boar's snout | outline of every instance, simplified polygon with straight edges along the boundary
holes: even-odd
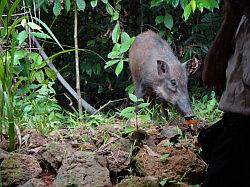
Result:
[[[184,97],[177,102],[177,106],[176,107],[179,112],[183,115],[185,119],[193,118],[195,116],[192,109],[190,99],[186,97]]]

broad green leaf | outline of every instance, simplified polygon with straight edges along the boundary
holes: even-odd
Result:
[[[160,6],[162,4],[163,0],[152,0],[151,3],[150,7],[152,8],[153,7]]]
[[[112,17],[114,13],[114,9],[108,2],[105,7],[106,7],[107,12],[108,12]]]
[[[69,12],[71,8],[71,0],[65,0],[65,8],[67,12]]]
[[[92,8],[95,8],[97,5],[98,1],[96,0],[91,0],[91,4]]]
[[[112,17],[112,20],[115,21],[119,19],[119,12],[117,11],[115,11]]]
[[[128,107],[124,109],[118,114],[120,115],[127,118],[131,118],[135,116],[134,113],[135,107]]]
[[[193,13],[194,13],[194,12],[196,8],[196,1],[195,0],[191,0],[190,2]]]
[[[120,23],[119,25],[118,21],[114,28],[112,32],[112,39],[113,43],[117,43],[119,39],[121,31],[120,27]]]
[[[48,67],[45,67],[45,72],[48,77],[52,80],[56,80],[57,76],[55,72],[55,71]]]
[[[98,63],[95,64],[94,63],[92,69],[93,67],[93,73],[97,75],[99,74],[101,69],[100,68],[100,64]]]
[[[137,106],[140,108],[144,108],[150,105],[150,103],[142,103]]]
[[[128,134],[133,132],[137,129],[133,126],[128,126],[124,129],[123,133],[126,134]],[[133,117],[133,116],[132,115],[132,117]]]
[[[180,0],[180,3],[183,10],[185,9],[189,2],[187,1],[189,0]]]
[[[117,58],[118,58],[120,53],[118,52],[120,51],[113,51],[109,53],[107,57],[112,59]]]
[[[120,110],[120,114],[129,113],[134,112],[135,108],[136,107],[128,107],[126,108],[121,111]]]
[[[171,30],[171,29],[173,26],[173,19],[172,15],[171,15],[168,13],[166,13],[164,17],[164,23],[165,27]]]
[[[26,31],[22,31],[18,34],[17,39],[19,41],[19,45],[23,43],[28,37],[28,32]]]
[[[107,62],[106,63],[104,67],[104,69],[105,69],[119,62],[121,60],[111,60]]]
[[[90,64],[87,64],[86,71],[86,73],[90,76],[91,76],[93,71],[92,72],[92,68]]]
[[[138,99],[134,94],[130,93],[128,94],[130,99],[130,101],[131,99],[134,103],[138,101]]]
[[[27,24],[31,29],[41,31],[42,29],[40,26],[33,22],[28,22]]]
[[[179,0],[172,0],[172,6],[176,8],[178,6],[179,2]]]
[[[191,5],[192,4],[189,4],[185,7],[184,12],[185,13],[183,13],[185,21],[189,18],[190,15],[192,10]]]
[[[168,182],[166,181],[168,180],[164,179],[159,182],[161,186],[166,186],[164,185]]]
[[[157,25],[161,23],[164,22],[164,16],[157,16],[155,19],[156,26]]]
[[[132,93],[136,90],[135,89],[134,84],[131,84],[125,88],[125,91],[131,94]]]
[[[122,44],[117,43],[113,46],[112,51],[120,51],[121,45]]]
[[[150,121],[151,120],[149,115],[139,115],[138,118],[143,121]]]
[[[24,50],[19,50],[15,52],[14,57],[14,65],[19,65],[20,64],[19,60],[27,56],[28,52]]]
[[[35,75],[36,80],[40,83],[43,83],[44,79],[44,74],[42,70],[40,70],[36,72]]]
[[[99,75],[100,75],[102,67],[101,69],[101,66],[99,62],[97,65],[96,63],[96,74]]]
[[[124,63],[123,60],[120,60],[118,64],[117,65],[116,70],[115,68],[115,73],[117,76],[118,77],[121,72],[122,72]]]
[[[202,3],[201,4],[201,0],[199,0],[197,3],[197,8],[201,11],[199,12],[203,12],[204,7]],[[208,6],[209,8],[209,5]],[[205,6],[205,8],[206,8],[206,7]]]
[[[161,161],[166,160],[168,157],[169,159],[170,154],[163,154],[160,158]]]
[[[86,7],[86,3],[85,0],[76,0],[77,8],[80,10],[84,11]]]
[[[205,1],[209,2],[210,6],[211,9],[215,8],[219,8],[219,6],[216,0],[207,0]]]
[[[122,41],[120,52],[123,53],[127,51],[128,51],[129,47],[130,49],[131,43],[131,39],[129,35],[125,32],[122,32],[121,37],[121,43]]]
[[[25,106],[23,110],[24,110],[25,113],[27,113],[31,111],[32,109],[32,105],[28,105],[26,106]]]
[[[54,1],[53,12],[55,16],[58,16],[60,14],[61,10],[61,4],[60,0],[56,0]]]
[[[32,64],[34,69],[38,69],[42,68],[45,64],[43,61],[41,56],[39,55],[41,54],[35,53],[31,52],[33,53],[29,53],[28,56],[35,62]]]
[[[40,38],[47,39],[49,38],[50,39],[52,38],[47,34],[40,32],[29,32],[30,35]]]
[[[104,3],[107,4],[108,2],[108,0],[100,0]]]
[[[21,65],[14,65],[13,70],[14,74],[18,75],[23,71],[24,67]]]

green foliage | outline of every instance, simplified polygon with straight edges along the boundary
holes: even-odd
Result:
[[[124,66],[124,62],[128,62],[128,58],[124,58],[124,54],[128,51],[133,42],[135,38],[133,36],[132,38],[125,32],[121,32],[120,26],[119,23],[117,23],[114,28],[112,34],[112,40],[114,44],[114,46],[111,52],[108,54],[108,58],[112,59],[108,61],[107,61],[105,66],[103,67],[106,68],[107,68],[116,64],[117,64],[115,71],[115,74],[118,76],[122,71]],[[119,38],[121,38],[121,43],[117,43],[119,42]]]
[[[60,127],[62,127],[62,121],[66,121],[63,113],[61,113],[62,109],[58,104],[54,97],[55,93],[54,89],[52,87],[53,82],[49,82],[48,84],[31,84],[30,86],[32,90],[29,95],[24,96],[16,95],[14,102],[16,121],[22,128],[35,128],[44,133],[47,133]]]
[[[130,94],[129,92],[129,96],[130,100],[137,106],[129,107],[127,107],[119,112],[117,114],[125,118],[130,119],[135,119],[135,126],[126,126],[124,132],[122,133],[128,134],[134,131],[139,128],[138,121],[138,119],[144,121],[148,121],[150,120],[150,116],[149,115],[145,115],[141,114],[141,110],[147,108],[149,105],[149,103],[145,102],[144,103],[142,98],[137,98],[134,94]],[[136,112],[137,109],[140,112]]]
[[[5,11],[10,16],[14,12],[18,5],[19,1],[15,1],[9,8],[8,1],[3,0],[1,4],[0,13],[0,20],[4,26],[0,31],[1,35],[1,39],[6,45],[10,45],[12,49],[6,50],[1,50],[0,53],[0,117],[1,121],[0,128],[0,135],[2,134],[4,129],[8,127],[9,146],[9,150],[12,151],[15,149],[15,144],[14,111],[13,103],[15,92],[15,87],[17,86],[12,83],[14,76],[14,61],[16,50],[17,42],[16,38],[17,34],[15,30],[15,25],[21,22],[22,19],[20,18],[12,23],[10,23],[10,19],[8,16],[2,19],[2,15]]]
[[[170,154],[163,154],[160,158],[161,161],[163,162],[168,158],[170,157]]]
[[[213,122],[218,120],[221,116],[222,115],[222,111],[218,109],[218,101],[216,97],[215,92],[212,91],[211,94],[208,94],[204,95],[199,99],[195,99],[195,97],[193,97],[193,107],[194,111],[198,116],[199,117],[206,120]]]
[[[183,16],[186,22],[190,16],[198,9],[201,12],[203,12],[204,7],[205,8],[212,11],[215,8],[219,8],[218,1],[214,0],[170,0],[166,1],[162,0],[151,0],[151,9],[152,7],[169,6],[175,8],[180,4],[183,10]],[[167,23],[166,25],[164,20],[164,23],[166,27],[166,28],[171,29],[171,28],[169,25],[169,21],[172,22],[173,20],[171,15],[171,19],[170,16],[167,12],[165,15],[165,18],[167,14],[168,25]]]
[[[12,14],[14,13],[20,1],[15,1],[10,8],[6,0],[0,11],[1,13],[0,18],[4,26],[4,27],[0,29],[1,37],[1,47],[5,50],[1,50],[0,55],[0,117],[1,119],[0,134],[5,133],[8,128],[9,151],[13,151],[15,148],[15,125],[21,125],[20,123],[25,124],[28,126],[34,124],[41,130],[45,124],[49,124],[49,126],[53,126],[58,120],[60,116],[59,110],[61,109],[51,94],[55,94],[52,87],[53,81],[56,77],[55,72],[47,67],[39,53],[33,52],[26,48],[26,41],[29,36],[35,36],[39,38],[46,39],[51,38],[49,35],[43,32],[40,26],[32,22],[27,22],[27,15],[17,19],[10,19]],[[16,26],[21,23],[24,27],[28,27],[31,29],[17,31]],[[3,13],[7,13],[9,16],[2,16]]]
[[[126,118],[135,118],[137,117],[142,120],[150,120],[149,116],[141,115],[137,116],[136,111],[135,113],[136,108],[141,109],[143,109],[149,106],[149,103],[143,103],[143,99],[142,98],[138,98],[134,95],[129,93],[129,97],[131,101],[135,104],[139,103],[140,101],[140,104],[139,104],[135,107],[136,106],[132,107],[127,107],[119,112],[118,114]]]
[[[84,118],[87,119],[86,122],[86,126],[90,126],[95,127],[100,125],[111,124],[112,118],[107,118],[109,117],[99,114],[95,114],[97,115],[85,115]]]

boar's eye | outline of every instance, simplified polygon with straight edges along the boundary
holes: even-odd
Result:
[[[172,79],[173,80],[170,80],[172,86],[175,87],[176,85],[176,80]]]

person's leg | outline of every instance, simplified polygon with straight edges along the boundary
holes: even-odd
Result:
[[[217,143],[213,149],[206,176],[204,181],[201,185],[201,187],[229,187],[231,186],[238,187],[250,186],[250,159],[249,155],[250,145],[250,123],[249,126],[224,126],[224,129],[220,137],[218,138]]]

